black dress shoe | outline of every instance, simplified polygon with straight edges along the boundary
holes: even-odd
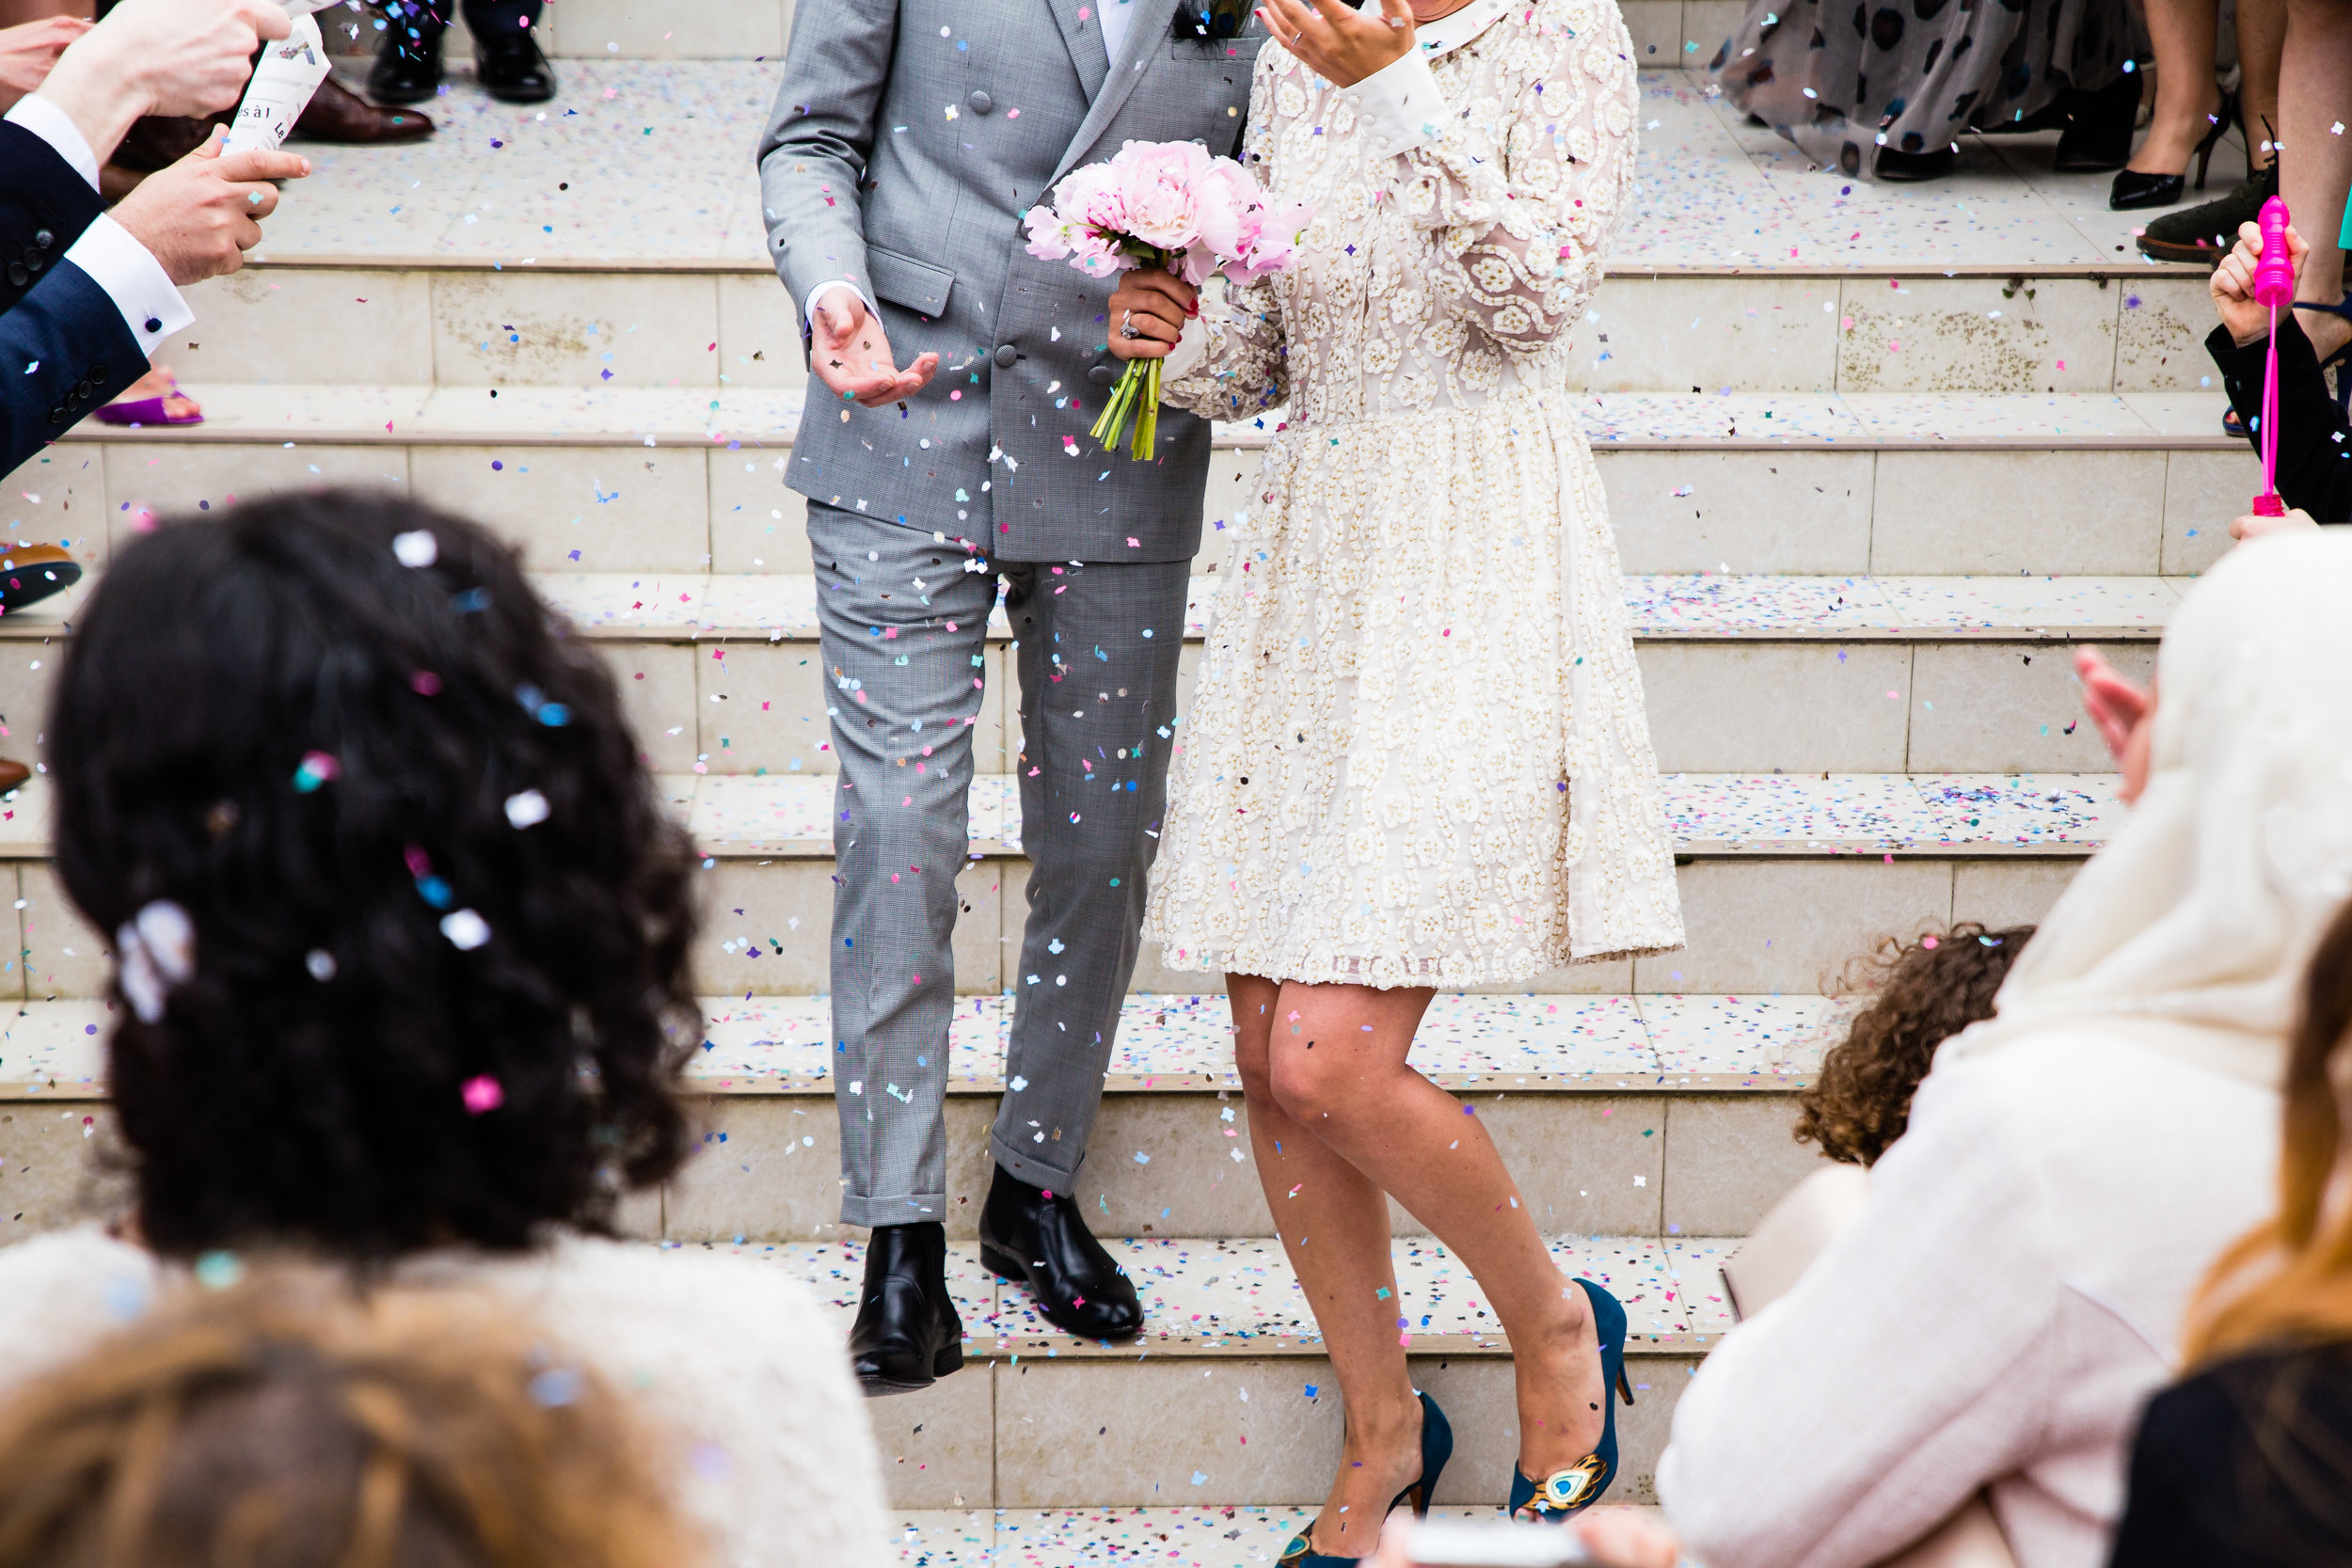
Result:
[[[1140,1334],[1143,1314],[1134,1287],[1089,1231],[1077,1208],[1066,1193],[1046,1194],[997,1168],[978,1224],[982,1260],[1000,1277],[1027,1285],[1046,1320],[1073,1335],[1090,1339],[1128,1339]]]
[[[444,70],[438,35],[428,41],[405,39],[387,34],[369,76],[368,90],[373,99],[404,105],[429,100],[437,95],[443,81]]]
[[[536,43],[526,32],[485,37],[476,40],[477,76],[484,87],[494,97],[507,103],[531,103],[545,102],[555,96],[556,86],[551,68]]]
[[[944,1226],[931,1222],[877,1227],[870,1233],[858,1314],[849,1338],[853,1371],[869,1398],[918,1390],[961,1368],[961,1326],[946,1286]]]
[[[1905,152],[1890,148],[1878,148],[1874,163],[1875,177],[1880,181],[1894,182],[1916,182],[1945,178],[1952,172],[1956,163],[1956,152],[1950,145],[1920,152]]]

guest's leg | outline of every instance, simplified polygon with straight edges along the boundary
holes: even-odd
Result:
[[[2280,78],[2288,15],[2288,0],[2237,0],[2235,29],[2241,76],[2239,102],[2250,160],[2257,166],[2273,161],[2275,153],[2266,144],[2280,134]]]
[[[2187,169],[2192,150],[2211,127],[2211,116],[2218,113],[2222,97],[2214,71],[2217,22],[2216,0],[2146,0],[2145,20],[2157,63],[2156,96],[2148,133],[2127,167],[2148,173],[2177,173]]]
[[[2344,299],[2344,253],[2338,243],[2352,178],[2352,134],[2338,135],[2332,129],[2352,106],[2352,5],[2341,0],[2289,0],[2288,31],[2280,85],[2280,190],[2297,230],[2311,246],[2296,294],[2300,300],[2333,304]],[[2313,311],[2299,311],[2298,320],[2323,359],[2352,339],[2352,322]]]
[[[833,1075],[839,1115],[845,1223],[866,1227],[944,1221],[946,1169],[943,1103],[954,986],[952,936],[958,911],[956,881],[967,850],[966,797],[974,768],[971,732],[983,694],[975,677],[993,587],[986,577],[962,572],[963,551],[922,532],[811,501],[808,512],[832,737],[839,761],[834,828],[837,864],[831,953]]]
[[[1260,976],[1227,974],[1227,992],[1234,1022],[1237,1069],[1244,1090],[1252,1154],[1279,1237],[1313,1312],[1341,1393],[1345,1426],[1341,1465],[1311,1538],[1317,1552],[1343,1557],[1365,1556],[1376,1542],[1388,1502],[1418,1476],[1422,1414],[1411,1385],[1401,1323],[1405,1313],[1392,1266],[1386,1196],[1376,1184],[1284,1110],[1274,1085],[1271,1036],[1298,1026],[1276,1013],[1284,989]],[[1382,991],[1396,1010],[1392,1024],[1408,1041],[1431,991]]]
[[[1284,1127],[1310,1134],[1422,1221],[1472,1272],[1512,1343],[1520,1424],[1519,1466],[1534,1479],[1568,1466],[1593,1449],[1602,1433],[1606,1393],[1586,1299],[1556,1268],[1522,1197],[1471,1107],[1458,1101],[1406,1064],[1413,1034],[1429,998],[1428,991],[1286,983],[1275,1002],[1268,1042],[1268,1087]]]
[[[1085,1156],[1126,989],[1136,962],[1147,880],[1164,815],[1190,562],[1004,565],[1021,689],[1018,762],[1025,847],[1032,862],[1025,925],[1010,986],[1016,996],[1007,1067],[1008,1086],[992,1136],[992,1151],[1002,1169],[1030,1186],[1067,1191]]]

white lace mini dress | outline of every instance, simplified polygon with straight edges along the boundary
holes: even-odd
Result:
[[[1271,41],[1255,64],[1247,157],[1275,196],[1313,205],[1316,216],[1294,269],[1203,303],[1206,356],[1165,388],[1166,402],[1270,433],[1260,485],[1234,515],[1196,690],[1176,732],[1170,805],[1145,926],[1171,968],[1386,987],[1518,982],[1570,962],[1675,948],[1683,941],[1671,846],[1603,492],[1576,413],[1568,341],[1631,192],[1635,87],[1630,40],[1611,0],[1479,0],[1421,31],[1416,54],[1350,89],[1334,88]]]

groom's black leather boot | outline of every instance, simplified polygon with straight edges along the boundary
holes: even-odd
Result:
[[[1128,1339],[1142,1332],[1142,1312],[1134,1286],[1091,1234],[1070,1195],[1030,1187],[998,1166],[978,1224],[982,1260],[1001,1277],[1028,1285],[1042,1316],[1067,1332],[1090,1339]]]
[[[869,1397],[915,1391],[961,1368],[961,1325],[946,1289],[944,1226],[931,1222],[876,1227],[870,1235],[858,1313],[849,1338],[853,1371]]]

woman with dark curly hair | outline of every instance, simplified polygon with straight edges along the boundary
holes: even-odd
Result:
[[[662,815],[609,673],[530,589],[511,549],[476,526],[384,495],[329,491],[166,526],[118,553],[70,642],[49,730],[58,869],[71,897],[114,942],[118,966],[109,1077],[135,1189],[135,1209],[113,1228],[62,1231],[0,1252],[0,1386],[71,1355],[168,1276],[224,1254],[293,1251],[400,1279],[456,1278],[509,1292],[678,1433],[694,1460],[680,1495],[735,1564],[879,1564],[885,1544],[877,1464],[837,1334],[777,1271],[613,1239],[616,1203],[675,1173],[691,1147],[677,1081],[701,1025],[686,961],[694,928],[689,838]]]
[[[1913,1094],[1931,1068],[1937,1046],[1970,1024],[1994,1016],[1994,999],[2016,955],[2036,929],[2031,925],[1993,931],[1978,922],[1962,922],[1941,935],[1928,935],[1907,944],[1889,937],[1876,953],[1849,967],[1845,990],[1868,993],[1870,1003],[1851,1016],[1843,1041],[1827,1052],[1814,1084],[1802,1093],[1795,1138],[1819,1143],[1829,1160],[1871,1166],[1906,1128]]]

